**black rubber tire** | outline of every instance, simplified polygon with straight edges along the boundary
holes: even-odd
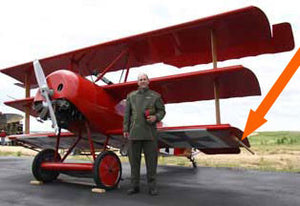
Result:
[[[55,154],[55,150],[51,149],[44,149],[36,155],[33,161],[32,166],[32,171],[33,175],[38,181],[42,181],[46,183],[49,182],[53,182],[51,181],[56,180],[59,174],[59,172],[57,171],[50,171],[44,170],[41,168],[41,164],[44,162],[54,162]],[[57,154],[58,156],[57,155],[58,160],[61,160],[61,158],[59,154]]]
[[[114,152],[110,151],[104,151],[99,154],[94,162],[93,173],[94,180],[97,186],[98,187],[103,189],[110,190],[116,188],[118,185],[122,175],[122,168],[121,163],[119,158]],[[99,168],[103,168],[105,171],[109,176],[108,178],[106,175],[106,179],[104,179],[100,178],[105,174],[101,174],[101,169]],[[107,160],[108,157],[112,158],[113,161],[108,163]],[[105,181],[109,181],[110,183],[110,180],[114,182],[108,184],[107,185]],[[109,179],[109,177],[112,177],[112,179]]]

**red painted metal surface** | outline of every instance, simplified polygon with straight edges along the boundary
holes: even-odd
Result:
[[[105,186],[114,186],[118,180],[118,179],[120,175],[120,166],[115,156],[110,155],[106,155],[102,160],[100,166],[99,164],[100,169],[98,174],[102,182]]]
[[[6,105],[10,106],[19,110],[25,112],[27,107],[31,108],[30,109],[30,115],[36,117],[39,115],[32,109],[32,105],[34,100],[34,97],[32,97],[28,98],[22,99],[10,101],[5,102]]]
[[[107,146],[110,144],[108,144],[109,142],[109,138],[110,140],[109,136],[106,136],[106,137],[103,148],[105,152],[107,150]]]
[[[73,150],[77,145],[81,139],[82,138],[81,133],[79,130],[79,134],[76,141],[75,141],[73,145],[71,145],[67,152],[62,159],[61,162],[65,162],[64,161]]]
[[[259,83],[254,73],[245,67],[238,65],[240,66],[233,66],[222,68],[198,71],[155,78],[150,79],[150,88],[161,94],[165,103],[172,103],[187,102],[203,100],[209,100],[214,99],[214,80],[218,80],[219,86],[219,95],[221,99],[227,98],[257,95],[261,94]],[[126,95],[137,88],[137,81],[103,86],[102,88],[117,100],[119,101],[126,98]]]
[[[117,128],[121,128],[123,120],[121,116],[117,114],[114,108],[117,102],[100,87],[79,75],[67,70],[61,70],[53,73],[48,76],[47,80],[49,87],[54,89],[53,99],[66,99],[74,104],[78,110],[82,113],[89,122],[89,126],[92,132],[100,132],[105,134],[105,131],[110,129]],[[41,95],[38,93],[35,98],[35,101],[41,101],[42,99]],[[74,132],[74,129],[77,133],[81,128],[76,127],[74,128],[68,128]],[[63,86],[61,90],[57,88],[61,85]]]
[[[49,162],[44,162],[41,164],[41,168],[45,170],[58,171],[92,171],[93,169],[93,163],[67,163]]]
[[[85,122],[87,133],[87,137],[90,145],[90,149],[94,162],[96,158],[96,156],[94,146],[93,140],[92,140],[90,128],[88,123],[86,122]]]
[[[128,51],[129,50],[126,50],[122,51],[118,57],[114,60],[113,61],[107,68],[105,68],[103,72],[99,75],[95,81],[96,82],[100,80],[109,70],[111,70],[112,67],[116,64],[119,59],[125,55]]]
[[[80,73],[84,76],[90,75],[95,68],[100,72],[104,71],[111,62],[122,52],[128,50],[129,59],[127,55],[121,57],[112,67],[112,71],[152,64],[160,62],[178,67],[190,66],[212,62],[211,52],[210,37],[211,31],[214,31],[216,38],[218,61],[222,61],[232,59],[268,53],[275,53],[294,49],[294,42],[290,24],[284,23],[271,26],[265,14],[258,8],[252,6],[228,12],[169,27],[97,45],[58,55],[40,60],[46,75],[60,69],[68,69],[72,68],[72,71]],[[33,72],[33,67],[31,62],[8,68],[0,71],[24,83],[25,78],[25,74],[30,73],[29,79],[31,84],[37,84]]]
[[[54,159],[57,163],[58,159],[59,149],[61,133],[61,128],[59,128],[58,134],[56,138],[56,142],[55,153]]]
[[[36,134],[36,133],[29,134],[23,135],[25,134],[17,135],[12,135],[8,138],[13,139],[14,139],[25,136],[26,137],[30,138],[31,137],[44,137],[55,138],[58,136],[53,132],[51,133],[40,133]],[[73,133],[69,132],[62,132],[61,135],[61,137],[75,137],[75,135]]]
[[[158,128],[158,131],[164,131],[181,130],[186,130],[195,129],[212,130],[225,130],[231,128],[231,125],[229,124],[221,124],[217,125],[198,125],[184,126],[168,127],[166,127]]]

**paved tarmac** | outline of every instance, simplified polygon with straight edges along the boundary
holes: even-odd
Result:
[[[127,163],[123,164],[123,180],[120,184],[120,188],[115,190],[100,194],[91,192],[93,180],[85,178],[76,178],[63,175],[58,176],[60,180],[50,184],[46,184],[38,186],[30,185],[30,181],[34,179],[31,174],[31,166],[32,158],[0,157],[0,206],[12,205],[45,206],[49,205],[53,206],[64,205],[84,205],[88,206],[95,205],[145,206],[152,205],[179,205],[183,206],[196,205],[207,205],[212,206],[216,205],[229,206],[237,205],[241,206],[245,205],[258,206],[262,205],[279,206],[289,205],[287,206],[300,205],[300,174],[251,171],[222,168],[215,168],[199,167],[195,170],[191,168],[174,166],[159,166],[158,171],[158,180],[159,196],[152,197],[147,194],[147,189],[145,173],[145,168],[142,168],[142,180],[141,184],[142,190],[139,194],[129,196],[125,193],[129,187],[129,167]]]

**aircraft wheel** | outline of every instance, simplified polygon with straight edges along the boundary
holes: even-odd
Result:
[[[122,173],[122,169],[120,160],[119,158],[114,152],[110,151],[104,151],[98,155],[95,161],[93,170],[94,180],[97,186],[98,187],[109,190],[117,187],[118,184],[121,178]]]
[[[57,178],[59,174],[59,172],[57,171],[50,171],[44,170],[41,168],[41,164],[44,162],[54,162],[55,154],[55,150],[51,149],[44,149],[36,155],[33,161],[32,166],[32,172],[35,178],[39,181],[47,182],[51,182]],[[61,158],[59,154],[58,155],[58,160],[61,160]]]

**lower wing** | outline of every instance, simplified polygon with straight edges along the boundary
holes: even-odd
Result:
[[[190,149],[194,148],[199,150],[207,154],[235,154],[240,153],[240,146],[251,147],[246,137],[243,141],[241,141],[242,131],[237,128],[233,127],[228,124],[223,124],[219,125],[201,125],[195,126],[173,127],[167,127],[159,129],[159,143],[161,148],[182,148]]]
[[[249,149],[250,145],[247,138],[241,141],[242,136],[243,132],[237,128],[233,127],[228,124],[221,124],[219,125],[200,125],[192,126],[170,127],[166,127],[158,128],[158,142],[159,148],[165,148],[188,149],[197,149],[207,154],[235,154],[240,153],[240,147],[243,146]],[[123,141],[122,131],[112,131],[110,135],[116,139],[122,139]]]
[[[197,149],[207,154],[235,154],[240,153],[240,146],[243,145],[247,147],[251,147],[246,137],[243,141],[241,141],[242,131],[227,124],[222,124],[220,125],[201,125],[193,126],[171,127],[163,127],[158,129],[158,142],[159,148]],[[36,150],[39,149],[52,148],[54,149],[56,145],[57,137],[54,133],[46,133],[42,134],[29,134],[9,136],[10,139],[25,147]],[[78,144],[74,147],[83,151],[88,151],[90,147],[87,137],[82,137],[79,141],[75,134],[68,132],[62,132],[60,139],[60,144],[59,148],[64,149],[68,149],[78,141]],[[120,149],[124,147],[126,143],[121,130],[110,131],[108,145]],[[105,136],[101,134],[92,134],[95,149],[102,149],[105,142]]]

